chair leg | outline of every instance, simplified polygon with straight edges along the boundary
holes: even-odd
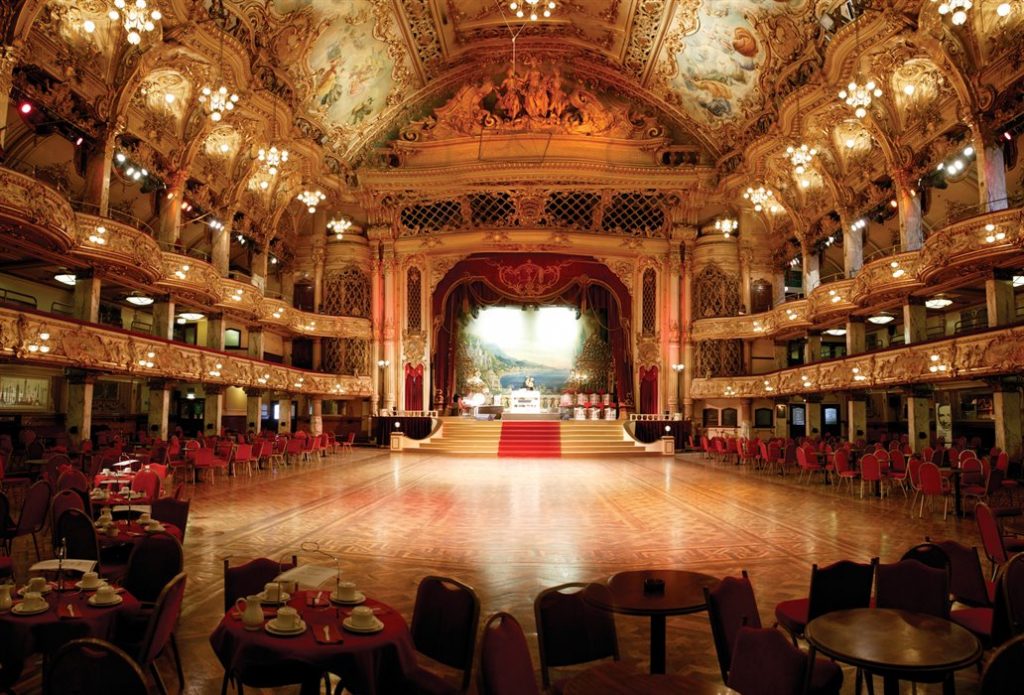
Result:
[[[154,679],[158,692],[162,695],[168,695],[168,692],[157,667],[155,661],[150,666],[150,672]]]
[[[176,669],[179,682],[179,687],[183,692],[186,684],[178,647],[176,641],[176,636],[173,632],[170,637],[170,643],[172,654]]]

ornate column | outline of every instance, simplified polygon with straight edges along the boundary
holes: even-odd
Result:
[[[372,342],[370,351],[371,397],[370,403],[375,415],[382,391],[381,371],[377,365],[379,360],[384,359],[382,346],[384,313],[383,306],[384,299],[381,272],[380,249],[380,236],[386,233],[386,228],[378,226],[368,229],[368,237],[370,241],[371,326],[372,336]]]
[[[691,329],[693,317],[693,298],[692,290],[694,267],[694,255],[697,232],[695,227],[690,224],[682,228],[676,228],[683,244],[681,264],[682,275],[680,305],[682,317],[681,322],[681,337],[683,348],[682,361],[684,368],[682,375],[683,382],[682,397],[682,407],[684,420],[694,418],[693,405],[693,400],[691,396],[691,384],[694,367],[694,345],[691,338]]]
[[[321,207],[314,215],[313,227],[314,231],[311,258],[313,269],[313,312],[322,313],[324,281],[324,273],[326,254],[326,236],[324,232],[326,228],[326,211]]]
[[[260,244],[254,250],[251,266],[251,279],[252,285],[258,288],[261,292],[265,292],[268,268],[269,250],[266,244]]]
[[[382,261],[382,279],[384,295],[383,302],[384,312],[383,337],[384,359],[390,363],[385,370],[386,389],[385,394],[386,398],[385,407],[390,409],[395,407],[399,394],[398,382],[396,376],[399,366],[396,335],[397,319],[396,313],[398,302],[396,279],[397,254],[393,244],[387,244],[384,248],[384,253]]]
[[[851,443],[855,442],[859,439],[866,439],[867,421],[867,394],[860,392],[855,392],[850,395],[847,401],[848,405],[848,439]]]
[[[21,47],[4,45],[0,47],[0,158],[4,151],[7,121],[9,109],[10,96],[13,86],[13,72],[20,59]]]
[[[207,316],[207,347],[214,350],[225,351],[224,324],[224,317],[223,313],[212,313]]]
[[[211,233],[211,263],[221,277],[227,277],[229,273],[230,261],[230,245],[232,225],[234,214],[233,210],[227,217],[223,227],[219,229],[213,229]]]
[[[849,316],[846,325],[846,335],[847,355],[853,355],[860,354],[866,351],[866,328],[864,318],[855,316]]]
[[[106,218],[109,214],[109,202],[110,180],[112,164],[117,137],[124,128],[125,123],[121,118],[114,123],[110,125],[102,136],[97,148],[90,153],[86,165],[84,198],[85,202],[95,207],[98,215]]]
[[[816,331],[807,331],[804,354],[804,360],[805,364],[810,364],[816,362],[821,361],[822,357],[822,346],[821,333]]]
[[[322,342],[320,337],[314,337],[311,341],[312,362],[311,367],[313,371],[322,371],[321,367],[322,361]]]
[[[754,424],[753,419],[753,401],[749,398],[741,398],[739,401],[739,414],[740,436],[750,438]]]
[[[1014,460],[1018,459],[1021,453],[1022,429],[1022,406],[1021,393],[1016,383],[1000,379],[993,384],[993,401],[995,421],[995,445],[1008,453],[1009,459]]]
[[[147,385],[149,390],[149,403],[147,421],[150,428],[157,426],[159,437],[164,441],[168,440],[169,430],[170,396],[174,383],[165,380],[150,380]]]
[[[188,170],[180,170],[172,173],[166,182],[167,191],[159,196],[159,209],[157,229],[157,237],[160,242],[170,247],[179,242],[182,211],[182,205],[185,187],[188,176]]]
[[[158,300],[153,304],[153,334],[158,337],[169,340],[173,339],[174,324],[175,318],[175,304],[168,295],[156,299]]]
[[[96,374],[84,370],[70,369],[67,378],[68,388],[68,401],[66,417],[66,426],[71,427],[77,427],[82,440],[88,439],[91,435],[94,385],[96,380]]]
[[[801,241],[803,279],[803,288],[805,297],[809,295],[813,289],[820,285],[820,255],[806,244],[808,243]]]
[[[1004,326],[1014,321],[1016,317],[1016,306],[1012,279],[1015,272],[996,269],[985,281],[986,300],[988,327]]]
[[[667,300],[664,304],[667,308],[666,316],[663,322],[663,329],[667,342],[667,357],[664,370],[666,385],[666,408],[671,413],[680,412],[678,400],[680,374],[672,366],[680,363],[681,313],[681,286],[680,277],[681,265],[678,242],[673,238],[664,265],[664,274],[667,279],[666,285]]]
[[[310,399],[312,409],[310,423],[310,433],[315,436],[323,433],[323,402],[321,397],[314,397]]]
[[[294,307],[295,272],[291,268],[281,271],[281,293],[282,299],[289,307]]]
[[[257,388],[245,388],[246,400],[246,418],[248,425],[253,427],[256,432],[261,431],[263,396],[263,391]]]
[[[896,190],[895,195],[897,202],[900,230],[900,239],[903,252],[921,249],[924,239],[920,198],[916,193],[915,184],[909,172],[904,171],[898,173],[895,179]]]
[[[927,339],[927,309],[924,305],[922,299],[914,297],[908,297],[908,302],[903,305],[904,331],[905,344],[919,343]]]
[[[805,396],[806,414],[805,434],[809,437],[820,437],[822,434],[822,396],[817,394]]]
[[[208,426],[212,424],[213,435],[219,435],[222,427],[224,387],[219,385],[205,384],[204,387],[205,400],[204,409],[204,433],[208,430]]]
[[[841,213],[841,217],[844,266],[844,274],[847,279],[853,279],[860,270],[863,264],[864,229],[860,228],[854,229],[851,224],[849,214]]]
[[[278,432],[290,432],[292,421],[292,394],[287,392],[282,392],[279,398],[279,411]]]
[[[286,337],[282,339],[282,363],[289,366],[292,366],[292,356],[293,342],[291,337]]]
[[[101,280],[91,269],[85,269],[76,273],[76,281],[73,295],[74,315],[78,320],[93,323],[97,323],[99,319],[99,311],[101,296]]]
[[[250,326],[248,330],[248,356],[258,360],[264,360],[264,333],[262,327],[254,327]]]
[[[983,117],[978,114],[971,125],[973,133],[973,145],[977,162],[977,171],[979,187],[980,203],[984,211],[991,212],[1008,208],[1005,161],[1002,136],[987,125]]]
[[[930,442],[931,422],[930,415],[932,404],[932,394],[927,390],[911,390],[907,398],[908,432],[911,447],[914,452],[921,452]]]

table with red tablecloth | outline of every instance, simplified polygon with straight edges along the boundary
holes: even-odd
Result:
[[[356,692],[373,694],[391,689],[401,680],[401,675],[415,669],[416,660],[411,637],[406,621],[396,610],[368,597],[363,605],[373,608],[377,618],[384,624],[383,631],[371,634],[357,634],[344,629],[341,621],[351,613],[352,607],[336,606],[327,600],[328,592],[298,591],[288,603],[297,609],[308,627],[301,635],[286,637],[274,636],[262,629],[257,631],[246,630],[237,611],[233,609],[228,612],[210,637],[211,646],[227,672],[245,674],[253,669],[265,674],[276,662],[302,664],[315,672],[330,672],[340,675],[347,687]],[[323,625],[328,625],[332,636],[342,636],[342,643],[322,644],[314,634],[323,635]],[[307,606],[309,599],[320,594],[319,606]],[[276,614],[276,610],[265,605],[264,612],[268,619]]]
[[[109,535],[106,531],[97,530],[98,541],[101,548],[105,548],[117,545],[135,545],[143,538],[156,532],[147,532],[144,526],[134,521],[120,520],[114,522],[119,534],[115,536]],[[177,526],[165,522],[161,522],[164,532],[172,536],[182,543],[182,532]]]

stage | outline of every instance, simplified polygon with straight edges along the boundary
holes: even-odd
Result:
[[[509,421],[528,421],[532,420],[541,421],[556,421],[561,419],[561,414],[556,412],[534,413],[529,413],[505,411],[501,416],[500,420]]]

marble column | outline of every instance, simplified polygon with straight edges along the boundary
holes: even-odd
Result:
[[[927,309],[920,298],[910,297],[907,303],[903,305],[904,333],[905,344],[910,344],[917,343],[927,340]]]
[[[1006,209],[1008,205],[1005,161],[1003,147],[1004,141],[1002,135],[983,124],[983,120],[979,117],[973,125],[973,145],[977,162],[977,171],[981,206],[983,211],[990,212]]]
[[[822,357],[822,340],[820,332],[808,332],[806,338],[804,349],[804,364],[810,364],[816,362],[821,361]]]
[[[246,414],[247,426],[251,426],[257,433],[261,430],[263,397],[263,390],[256,388],[245,388],[246,400]]]
[[[293,343],[292,339],[287,337],[282,339],[282,363],[289,366],[292,365],[292,351]]]
[[[1021,454],[1022,430],[1022,403],[1020,391],[1012,384],[1002,384],[995,387],[993,394],[993,401],[995,421],[995,445],[1008,453],[1010,460],[1017,460]]]
[[[152,305],[153,311],[153,334],[158,337],[172,341],[175,323],[175,303],[169,297],[160,298]]]
[[[158,437],[167,442],[169,433],[170,398],[172,387],[172,382],[160,380],[150,380],[147,385],[149,392],[149,400],[147,422],[149,427],[156,425],[158,429]]]
[[[806,410],[806,422],[805,431],[807,436],[818,438],[822,436],[822,401],[821,396],[813,395],[805,398]]]
[[[322,341],[320,337],[312,338],[312,371],[322,371]]]
[[[906,176],[899,176],[896,182],[896,197],[899,218],[901,247],[903,252],[918,250],[923,246],[924,237],[920,196],[916,194],[915,184],[908,180]]]
[[[288,393],[281,393],[279,403],[279,432],[287,432],[291,431],[292,415],[291,416],[292,400],[292,394]]]
[[[212,424],[212,434],[219,435],[222,427],[224,392],[224,387],[219,385],[206,384],[204,387],[205,398],[204,411],[204,433],[210,434],[208,426]]]
[[[96,380],[96,374],[80,370],[74,369],[69,371],[67,379],[68,387],[68,400],[66,418],[66,427],[77,427],[80,436],[83,441],[90,438],[92,421],[94,384]]]
[[[820,285],[820,256],[818,252],[804,245],[802,249],[803,291],[805,297],[809,296],[812,291]]]
[[[774,430],[774,436],[784,438],[788,437],[789,400],[785,399],[780,399],[775,401],[775,413],[773,418]],[[779,417],[779,405],[785,405],[785,415]]]
[[[398,363],[396,326],[398,325],[396,314],[398,300],[396,283],[397,257],[393,246],[385,249],[382,267],[383,273],[384,307],[384,323],[383,327],[384,357],[390,364],[385,370],[385,407],[391,409],[395,407],[398,390],[396,375],[400,366]]]
[[[187,169],[172,173],[166,182],[167,190],[162,192],[159,197],[159,209],[157,227],[158,240],[166,248],[170,248],[179,242],[185,186],[188,176]]]
[[[207,347],[214,350],[221,351],[225,351],[225,328],[224,315],[221,313],[215,313],[207,315]]]
[[[310,433],[315,436],[323,433],[323,402],[321,397],[313,397],[310,400],[312,410],[310,418]]]
[[[866,326],[863,317],[850,316],[847,321],[846,326],[846,338],[847,354],[852,356],[866,352]]]
[[[323,302],[324,278],[326,251],[326,236],[321,232],[314,232],[312,252],[313,278],[313,312],[322,313]],[[314,222],[314,230],[322,230],[326,228],[325,214],[318,211],[314,218],[321,217],[320,223]]]
[[[843,248],[844,270],[846,279],[851,279],[855,277],[863,265],[863,246],[864,228],[852,229],[850,225],[846,224],[843,229]]]
[[[669,252],[665,266],[668,282],[665,283],[668,296],[665,305],[668,309],[664,335],[667,336],[667,357],[665,373],[666,385],[665,401],[667,410],[672,413],[680,412],[678,399],[680,379],[680,373],[672,369],[672,365],[680,363],[681,313],[680,307],[681,291],[680,275],[681,267],[678,249],[674,248]]]
[[[848,440],[852,443],[860,439],[867,440],[867,396],[863,393],[852,393],[847,401],[848,407]]]
[[[282,270],[281,277],[281,293],[282,301],[290,307],[294,307],[295,271],[290,269]]]
[[[96,324],[99,320],[99,313],[101,298],[101,279],[91,270],[76,271],[76,281],[73,295],[74,315],[78,320]]]
[[[911,447],[914,452],[920,452],[930,444],[931,422],[932,394],[925,392],[913,392],[907,399],[908,431]]]
[[[740,436],[750,438],[752,433],[754,425],[753,416],[753,401],[749,398],[743,398],[739,400],[739,410],[738,414],[739,418]]]
[[[682,238],[683,242],[681,264],[680,310],[681,314],[680,337],[682,344],[682,363],[684,367],[682,375],[682,410],[684,419],[694,420],[695,416],[691,394],[691,385],[694,368],[694,346],[691,335],[693,305],[692,294],[692,285],[694,266],[693,258],[697,232],[695,227],[690,227],[683,231]]]
[[[985,282],[987,317],[989,327],[1005,326],[1015,321],[1016,317],[1016,308],[1014,292],[1012,281],[1013,271],[996,270]]]
[[[371,273],[370,277],[371,297],[371,322],[372,342],[370,360],[371,388],[371,410],[375,415],[381,399],[380,395],[383,387],[381,369],[377,366],[379,360],[384,359],[384,352],[382,342],[384,330],[384,311],[383,307],[384,297],[381,272],[381,263],[379,259],[380,243],[372,240],[370,245],[371,261]],[[451,400],[453,394],[447,392],[444,396],[447,402]],[[371,229],[371,236],[376,231]]]
[[[123,128],[123,123],[117,123],[107,129],[99,141],[97,149],[90,153],[86,163],[84,197],[84,202],[93,207],[89,211],[104,217],[109,216],[110,180],[117,135]]]
[[[264,333],[262,328],[254,327],[250,327],[248,331],[248,356],[257,360],[264,360]]]
[[[251,281],[252,285],[258,288],[261,292],[265,292],[268,269],[269,255],[269,250],[267,246],[259,246],[253,251],[251,266]]]
[[[228,277],[230,268],[231,223],[230,219],[224,223],[224,227],[211,230],[211,263],[217,272],[222,277]]]
[[[15,46],[3,45],[0,49],[0,157],[3,154],[8,126],[8,116],[11,92],[13,87],[13,72],[19,61],[22,52],[20,48]]]

